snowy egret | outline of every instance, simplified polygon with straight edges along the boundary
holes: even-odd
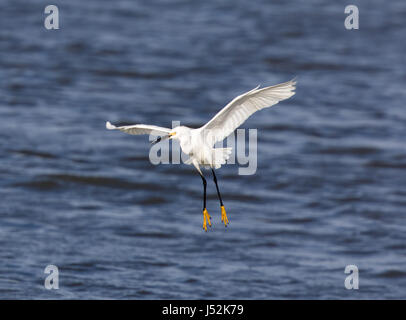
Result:
[[[197,170],[203,182],[203,229],[207,232],[207,224],[211,227],[211,218],[206,208],[206,190],[207,182],[199,166],[211,169],[216,187],[221,209],[221,220],[225,226],[229,223],[219,189],[217,179],[214,170],[219,168],[226,162],[231,152],[231,148],[215,148],[214,144],[219,141],[222,141],[243,123],[248,118],[257,111],[274,105],[281,101],[289,98],[295,94],[296,79],[293,80],[273,86],[262,88],[257,87],[235,98],[214,116],[210,121],[200,128],[194,129],[184,126],[179,126],[172,129],[150,125],[140,124],[116,127],[107,121],[106,128],[110,130],[120,130],[126,133],[135,135],[144,134],[151,134],[160,136],[154,143],[167,139],[175,139],[179,140],[182,151],[189,156],[187,164],[193,164]]]

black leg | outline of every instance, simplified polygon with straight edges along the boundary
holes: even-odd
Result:
[[[215,183],[221,207],[221,221],[224,222],[224,225],[227,226],[229,222],[226,214],[226,210],[225,210],[221,196],[219,189],[217,179],[214,171],[212,168],[213,178],[213,179]]]
[[[204,189],[203,202],[203,228],[206,232],[207,230],[207,222],[211,228],[211,222],[210,220],[211,218],[207,211],[206,206],[206,191],[207,183],[205,177],[199,172],[200,175],[202,179]]]
[[[223,203],[219,189],[216,176],[214,171],[215,170],[211,169],[213,174],[213,179],[215,183],[217,191],[218,197],[219,197],[220,205],[223,206]]]
[[[206,208],[206,191],[207,183],[205,177],[202,175],[200,175],[202,179],[204,189],[203,202],[203,210],[207,209]]]

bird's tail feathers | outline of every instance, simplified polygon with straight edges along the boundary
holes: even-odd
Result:
[[[213,150],[212,167],[214,167],[214,169],[218,169],[223,165],[224,165],[229,158],[231,154],[232,150],[232,148],[214,148]]]
[[[224,165],[229,158],[232,152],[232,148],[231,147],[229,148],[213,148],[212,151],[212,157],[211,159],[207,159],[206,158],[204,162],[200,162],[198,163],[204,167],[202,168],[209,169],[211,168],[218,169],[223,165]],[[193,160],[192,158],[188,158],[188,159],[183,162],[188,165],[192,164]]]

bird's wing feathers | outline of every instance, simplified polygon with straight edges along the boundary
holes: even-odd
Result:
[[[134,135],[148,134],[157,135],[164,135],[168,134],[171,130],[172,129],[152,125],[138,124],[135,125],[121,126],[118,127],[113,125],[108,121],[106,123],[106,128],[109,130],[119,130],[126,133]]]
[[[289,98],[295,94],[294,89],[295,91],[296,80],[294,79],[290,81],[276,85],[259,89],[259,86],[254,89],[236,97],[213,117],[210,121],[201,128],[202,130],[210,129],[213,141],[214,142],[221,141],[229,135],[251,116],[255,112],[264,108],[270,107],[278,103],[278,102]]]

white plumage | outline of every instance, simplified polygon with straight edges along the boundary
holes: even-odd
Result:
[[[201,165],[212,169],[213,176],[221,206],[221,220],[226,227],[229,222],[223,203],[219,189],[214,169],[220,168],[227,160],[231,152],[231,148],[214,148],[215,143],[224,139],[236,129],[248,118],[254,113],[264,108],[270,107],[276,104],[280,101],[287,99],[294,95],[296,81],[292,80],[287,82],[273,86],[267,87],[261,89],[258,87],[239,96],[234,99],[221,110],[206,124],[200,128],[194,129],[184,126],[179,126],[172,129],[149,125],[140,124],[117,127],[106,121],[106,128],[110,130],[120,130],[126,133],[137,135],[138,134],[149,134],[164,137],[159,137],[156,142],[169,138],[175,139],[179,140],[182,151],[188,155],[190,159],[185,163],[194,165],[202,178],[204,190],[203,205],[203,229],[207,232],[207,224],[211,227],[211,217],[206,208],[206,189],[207,183],[203,174],[200,169]]]
[[[114,130],[117,129],[123,132],[134,135],[148,134],[157,135],[161,135],[168,134],[172,130],[167,128],[152,125],[148,125],[140,124],[124,126],[117,127],[113,125],[108,121],[106,123],[106,128],[110,130]]]
[[[213,134],[215,137],[214,142],[221,141],[234,131],[254,113],[264,108],[270,107],[285,99],[289,98],[294,95],[296,80],[291,80],[291,81],[272,86],[259,89],[259,86],[235,98],[221,110],[206,124],[201,128],[207,132],[205,133]]]
[[[269,87],[261,88],[257,87],[235,98],[215,115],[210,121],[200,128],[194,129],[184,126],[180,126],[172,129],[151,125],[140,124],[117,127],[106,121],[106,128],[110,130],[116,129],[126,133],[135,135],[144,134],[150,134],[165,137],[162,139],[169,138],[178,139],[183,152],[187,154],[190,158],[189,163],[194,165],[200,173],[199,165],[215,168],[219,168],[228,158],[231,152],[230,148],[214,148],[215,143],[224,139],[236,129],[254,113],[260,110],[274,105],[281,101],[289,98],[295,94],[295,90],[296,80],[290,81]]]

